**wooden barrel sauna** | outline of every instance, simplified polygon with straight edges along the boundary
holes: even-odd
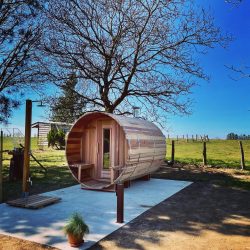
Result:
[[[72,127],[66,139],[66,156],[69,167],[74,177],[81,183],[83,187],[93,189],[105,189],[116,183],[122,183],[148,175],[158,169],[164,160],[166,155],[166,142],[165,137],[159,128],[154,124],[145,120],[100,112],[88,113],[79,118]]]

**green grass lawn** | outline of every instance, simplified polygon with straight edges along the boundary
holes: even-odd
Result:
[[[31,160],[31,168],[30,168],[33,184],[30,191],[31,194],[41,193],[77,184],[66,164],[65,154],[64,150],[57,150],[46,147],[42,150],[37,147],[37,138],[32,138],[31,145],[32,152],[35,156],[47,170],[47,174],[45,174],[35,161]],[[212,140],[207,143],[207,152],[208,164],[218,167],[236,168],[240,168],[240,153],[238,141]],[[175,141],[175,149],[176,161],[188,163],[202,164],[202,153],[203,147],[202,142],[187,142],[183,140]],[[4,153],[3,170],[4,184],[3,182],[4,200],[8,200],[20,197],[22,193],[22,181],[9,181],[9,167],[11,155]],[[250,174],[250,141],[243,141],[247,170],[245,171],[234,170],[239,172],[238,175],[245,175],[245,177],[241,179],[235,179],[233,184],[232,180],[228,185],[231,186],[244,187],[249,187],[250,180],[249,176]],[[14,146],[18,146],[12,138],[4,138],[4,150],[12,150]],[[167,160],[170,160],[171,152],[171,140],[167,140]]]
[[[18,138],[8,137],[4,137],[3,144],[4,150],[11,150],[15,147],[18,147],[19,142],[20,143],[24,145],[24,138]],[[38,149],[37,140],[37,138],[33,138],[35,137],[31,138],[31,148],[34,149]]]
[[[207,159],[208,165],[216,166],[221,167],[236,168],[240,168],[241,157],[240,153],[239,142],[235,140],[210,140],[207,144]],[[192,142],[191,139],[188,143],[184,140],[175,141],[175,160],[181,162],[188,163],[201,164],[202,162],[203,143],[199,141]],[[250,140],[243,141],[243,146],[245,154],[245,162],[246,166],[250,171]],[[167,140],[167,160],[171,160],[171,140]]]
[[[41,167],[37,163],[31,159],[30,165],[30,169],[32,180],[32,186],[29,193],[33,194],[40,193],[57,189],[77,184],[66,164],[65,154],[65,150],[57,150],[45,147],[43,150],[40,150],[37,145],[37,138],[32,138],[31,142],[31,146],[32,152],[36,158],[47,170],[47,174],[45,174]],[[9,171],[10,159],[12,156],[7,153],[3,153],[3,176],[4,180],[3,187],[3,192],[4,200],[8,200],[20,197],[22,192],[22,180],[14,181],[9,181]],[[12,138],[6,137],[4,139],[4,150],[12,150],[14,146]]]
[[[207,144],[207,164],[211,166],[202,170],[200,174],[196,172],[201,170],[198,166],[203,165],[203,142],[199,141],[188,141],[179,139],[177,142],[175,139],[175,161],[180,163],[182,166],[182,163],[191,165],[186,165],[183,169],[179,168],[179,172],[184,172],[184,175],[179,178],[194,181],[213,181],[213,183],[224,186],[242,188],[250,191],[250,140],[246,140],[242,141],[245,155],[245,160],[246,170],[240,170],[241,166],[241,158],[239,142],[235,140],[210,140]],[[167,139],[167,152],[166,159],[171,161],[171,139]],[[199,165],[194,169],[190,170],[192,164],[194,164]]]

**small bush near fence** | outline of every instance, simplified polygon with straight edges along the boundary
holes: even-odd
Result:
[[[235,140],[210,140],[206,142],[207,154],[207,165],[217,166],[219,167],[240,168],[241,166],[241,154],[240,150],[239,141]],[[180,140],[175,140],[175,161],[184,162],[182,163],[203,164],[203,142],[199,141],[195,141],[189,140],[190,141]],[[244,140],[242,142],[245,155],[245,161],[246,169],[250,170],[250,140]],[[167,139],[167,160],[171,160],[171,139]]]

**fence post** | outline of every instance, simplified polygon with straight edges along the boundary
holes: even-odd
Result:
[[[176,141],[172,140],[172,145],[171,158],[171,163],[174,164],[175,152],[175,142]]]
[[[241,156],[241,169],[244,170],[245,168],[245,163],[244,152],[242,142],[243,141],[239,141]]]
[[[0,136],[0,203],[2,203],[3,199],[3,173],[2,175],[3,167],[3,132],[1,129]]]
[[[203,145],[203,165],[206,166],[207,164],[207,152],[206,147],[206,143],[204,140]]]

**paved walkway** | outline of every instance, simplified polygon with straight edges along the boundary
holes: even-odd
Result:
[[[20,208],[11,207],[5,204],[0,204],[0,233],[9,235],[36,242],[53,246],[62,249],[76,249],[70,247],[64,234],[62,228],[71,214],[76,211],[83,215],[84,219],[90,228],[90,234],[86,236],[85,243],[81,249],[86,249],[123,225],[125,224],[116,224],[116,197],[115,193],[101,192],[81,190],[79,185],[46,193],[46,195],[61,197],[62,201],[56,204],[37,210],[31,210]],[[152,179],[149,181],[140,181],[132,182],[131,188],[125,189],[125,223],[129,222],[147,210],[189,185],[192,182]]]

